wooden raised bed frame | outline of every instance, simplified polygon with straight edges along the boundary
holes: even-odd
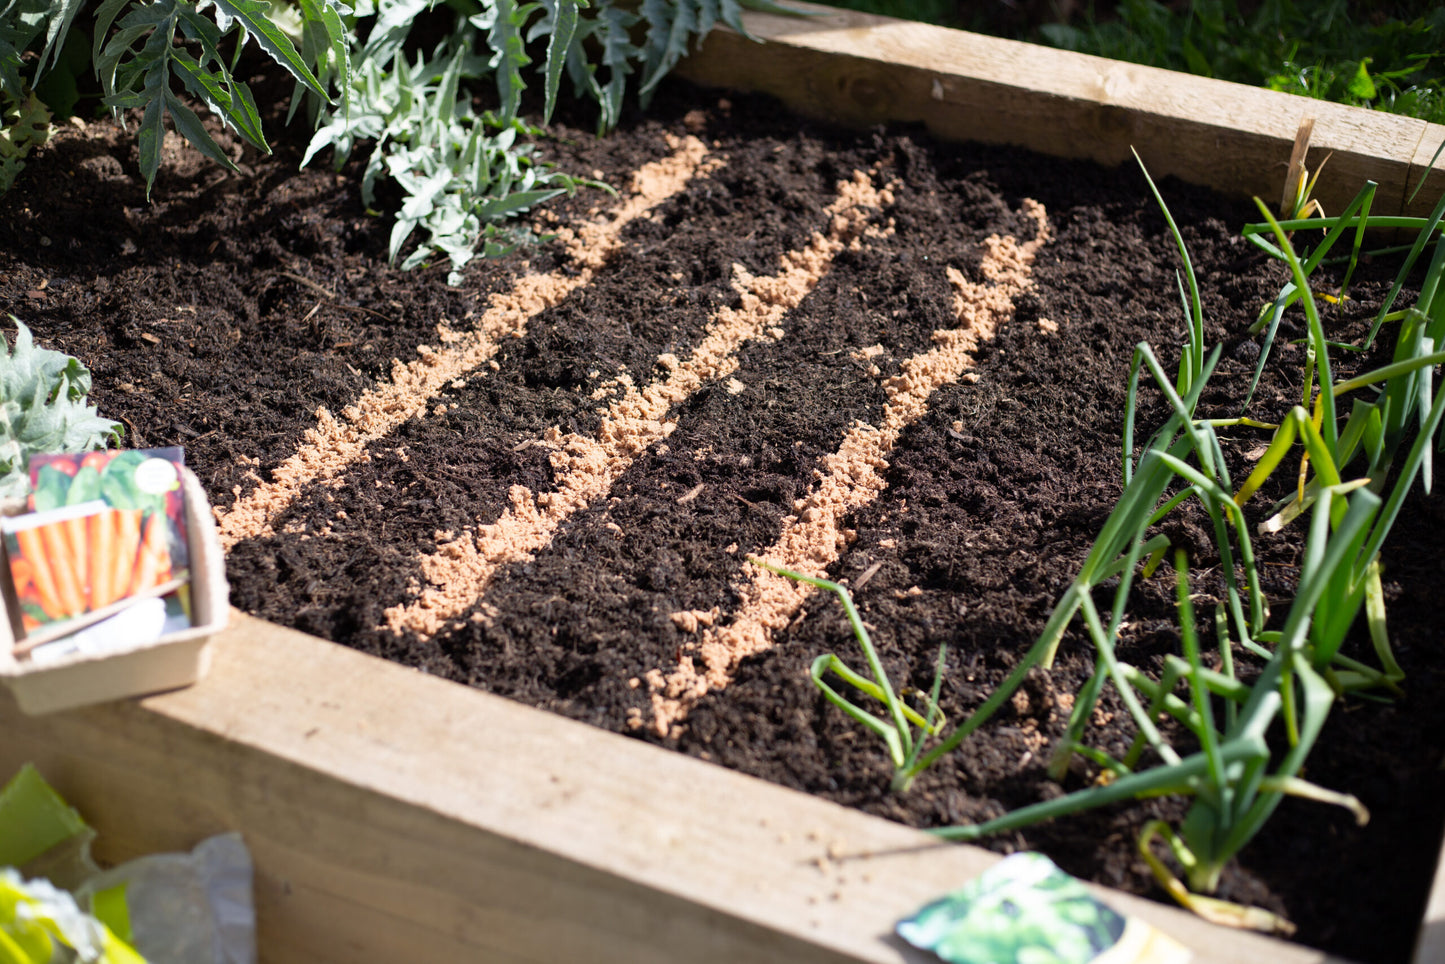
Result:
[[[891,935],[893,921],[979,873],[998,857],[978,848],[937,845],[926,835],[670,752],[521,706],[236,613],[216,641],[212,673],[196,687],[150,698],[37,718],[22,716],[0,691],[0,776],[31,760],[100,830],[99,856],[107,861],[191,846],[207,834],[243,831],[256,860],[260,940],[264,962],[877,962],[923,961]],[[1230,193],[1276,198],[1301,117],[1315,116],[1313,165],[1326,149],[1335,153],[1317,196],[1336,211],[1367,176],[1381,183],[1376,212],[1397,213],[1445,133],[1445,127],[1172,73],[884,18],[832,11],[809,20],[749,15],[747,25],[766,47],[719,29],[682,70],[698,83],[771,91],[802,113],[844,122],[923,121],[940,137],[1015,144],[1052,154],[1120,163],[1135,145],[1156,176],[1171,174]],[[1208,925],[1174,908],[1106,891],[1118,909],[1147,919],[1193,948],[1199,961],[1305,962],[1328,959],[1317,951]],[[1445,887],[1437,886],[1422,932],[1419,960],[1438,959],[1445,947]],[[1445,192],[1445,174],[1436,171],[1422,198]]]

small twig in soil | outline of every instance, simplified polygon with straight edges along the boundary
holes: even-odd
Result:
[[[281,271],[280,275],[313,290],[322,295],[329,300],[335,300],[338,296],[333,292],[318,283],[298,274],[286,271]]]
[[[855,591],[862,588],[881,568],[882,564],[881,560],[871,564],[860,576],[854,586]]]

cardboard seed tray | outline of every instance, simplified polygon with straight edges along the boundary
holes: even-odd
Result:
[[[206,673],[210,661],[209,639],[226,625],[228,614],[228,588],[225,577],[224,555],[217,538],[206,493],[190,469],[181,469],[190,558],[193,627],[123,651],[94,656],[79,653],[53,661],[39,662],[13,656],[15,637],[9,615],[16,603],[7,581],[3,601],[5,619],[0,619],[0,681],[11,690],[20,709],[27,714],[41,714],[173,689],[194,683]],[[3,507],[4,514],[13,515],[23,510],[23,504],[16,502]]]

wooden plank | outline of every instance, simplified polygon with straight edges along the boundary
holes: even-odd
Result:
[[[1429,898],[1424,913],[1413,956],[1413,964],[1435,964],[1445,960],[1445,858],[1437,864]]]
[[[210,833],[241,830],[255,855],[263,959],[268,962],[458,961],[921,962],[890,933],[894,920],[974,876],[998,858],[978,848],[942,845],[915,831],[653,746],[543,713],[233,612],[232,626],[215,639],[213,671],[196,687],[146,699],[33,718],[19,714],[8,694],[0,696],[0,774],[32,760],[97,827],[103,860],[189,847]],[[1208,925],[1181,911],[1118,893],[1102,892],[1121,911],[1143,917],[1198,950],[1200,961],[1319,962],[1318,952]]]
[[[705,85],[769,92],[803,115],[859,127],[888,121],[922,122],[939,138],[1016,145],[1051,155],[1115,165],[1128,161],[1133,145],[1156,177],[1171,175],[1233,195],[1258,196],[1277,205],[1295,133],[1304,116],[1316,118],[1309,167],[1332,153],[1316,194],[1329,213],[1340,210],[1368,178],[1379,182],[1375,213],[1396,214],[1407,210],[1406,197],[1445,135],[1445,126],[1169,71],[916,23],[797,3],[820,14],[806,18],[749,13],[744,20],[750,34],[768,42],[762,47],[728,30],[716,30],[680,68],[682,75]],[[1423,192],[1407,212],[1422,215],[1445,188],[1445,174],[1437,174],[1433,193]]]
[[[1429,208],[1445,195],[1445,125],[1430,125],[1418,145],[1412,161],[1408,182],[1409,193],[1414,194],[1418,190],[1415,200],[1408,205],[1408,213],[1419,215],[1429,214]]]

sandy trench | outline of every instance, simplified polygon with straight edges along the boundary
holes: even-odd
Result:
[[[857,422],[817,475],[808,494],[796,502],[776,543],[758,555],[761,562],[826,579],[828,569],[853,536],[844,526],[847,516],[883,492],[887,458],[904,429],[926,413],[929,399],[936,390],[967,375],[974,364],[974,353],[1013,315],[1014,299],[1031,285],[1030,273],[1036,253],[1051,237],[1050,227],[1042,204],[1025,200],[1024,212],[1038,227],[1034,238],[1021,244],[1015,237],[993,235],[985,240],[986,253],[979,270],[984,282],[971,282],[956,268],[945,269],[954,293],[953,312],[959,327],[932,332],[933,348],[903,361],[901,374],[883,382],[887,400],[878,426]],[[715,626],[716,612],[698,618],[707,625],[693,655],[684,654],[671,672],[654,669],[647,673],[653,712],[652,726],[660,736],[669,736],[685,717],[688,709],[709,692],[726,687],[738,663],[771,647],[772,633],[785,628],[815,588],[750,564],[739,575],[738,592],[743,601],[728,624]],[[645,724],[640,710],[628,719],[634,729]],[[1040,331],[1055,330],[1052,322],[1040,319]]]
[[[554,449],[551,460],[561,482],[557,491],[538,494],[518,485],[510,490],[511,505],[496,522],[446,542],[420,564],[429,584],[416,601],[387,610],[387,625],[392,631],[434,634],[477,603],[500,567],[525,560],[548,544],[560,523],[604,494],[642,452],[671,433],[676,424],[667,420],[668,411],[709,382],[725,379],[737,369],[737,351],[750,340],[784,338],[781,322],[816,286],[840,251],[860,244],[868,228],[868,216],[892,201],[889,190],[875,188],[867,174],[858,171],[852,180],[840,183],[837,200],[826,210],[830,224],[826,232],[815,232],[808,247],[784,255],[777,274],[755,278],[739,265],[733,265],[734,285],[742,301],[739,309],[723,307],[712,320],[701,342],[686,360],[667,353],[657,360],[668,376],[641,389],[624,377],[621,396],[606,408],[597,439],[551,430],[544,442]]]
[[[437,551],[416,560],[427,585],[414,585],[415,599],[386,609],[383,630],[430,637],[456,626],[460,616],[486,620],[485,594],[501,568],[534,558],[567,519],[603,496],[637,458],[677,427],[667,413],[706,384],[725,380],[737,369],[737,353],[747,342],[783,340],[785,318],[813,291],[839,253],[892,231],[869,223],[894,200],[889,186],[877,187],[868,173],[857,171],[838,186],[825,231],[815,231],[806,247],[783,254],[777,273],[759,278],[735,263],[732,278],[741,306],[718,309],[696,349],[684,360],[667,353],[656,359],[667,376],[639,388],[625,372],[612,387],[617,396],[604,410],[596,439],[551,428],[543,438],[560,485],[548,493],[512,485],[508,506],[496,521],[458,535],[439,531]],[[494,358],[503,339],[522,336],[530,320],[589,283],[617,249],[624,228],[726,162],[693,137],[667,138],[673,154],[636,170],[627,197],[609,213],[558,233],[574,270],[521,275],[510,290],[494,295],[484,316],[464,332],[438,325],[440,347],[420,346],[412,362],[394,361],[390,380],[377,383],[337,418],[323,408],[301,447],[249,493],[215,512],[223,547],[272,534],[272,525],[308,484],[336,478],[374,442],[420,414],[442,390]],[[887,399],[877,426],[858,421],[816,473],[808,495],[796,501],[776,541],[757,557],[776,566],[822,577],[853,537],[844,520],[884,491],[888,455],[905,429],[927,412],[929,399],[939,388],[971,376],[975,353],[1013,315],[1015,298],[1031,286],[1030,273],[1036,253],[1052,236],[1044,206],[1026,199],[1021,212],[1037,226],[1032,240],[991,234],[975,282],[951,265],[946,267],[957,327],[932,332],[933,347],[900,362],[900,373],[881,383]],[[675,736],[691,707],[707,694],[726,687],[741,660],[769,649],[773,633],[787,626],[814,588],[747,563],[733,584],[742,602],[726,617],[716,608],[672,615],[681,630],[702,635],[680,652],[677,666],[646,671],[655,733]],[[633,730],[649,724],[639,708],[627,716]],[[1055,323],[1040,318],[1041,334],[1057,330]]]

